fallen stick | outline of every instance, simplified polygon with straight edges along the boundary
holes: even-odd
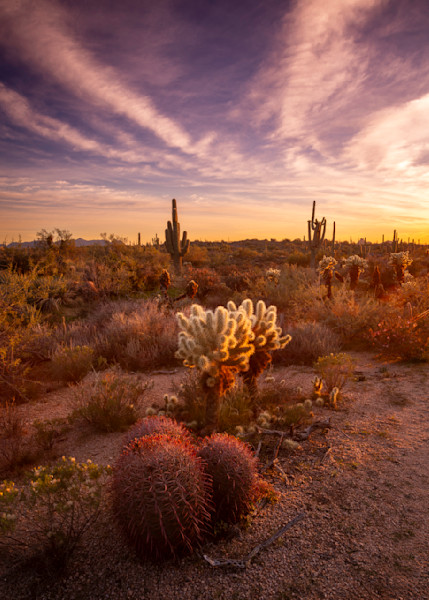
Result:
[[[298,432],[294,435],[294,439],[302,441],[302,440],[306,440],[315,429],[328,429],[332,428],[332,426],[329,419],[325,421],[318,421],[312,424],[306,429],[302,432]]]
[[[262,468],[261,473],[267,472],[266,471],[270,468],[271,468],[277,459],[279,451],[283,442],[284,438],[284,434],[280,436],[280,439],[278,443],[274,452],[273,459]]]
[[[256,546],[242,559],[218,559],[212,558],[204,554],[203,557],[211,566],[216,567],[230,566],[243,569],[247,567],[250,562],[257,554],[280,538],[285,532],[305,517],[305,513],[301,513],[276,531],[273,535]]]

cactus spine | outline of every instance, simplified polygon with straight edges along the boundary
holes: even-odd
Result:
[[[189,250],[190,242],[187,238],[187,231],[183,232],[182,238],[180,241],[180,223],[178,222],[177,207],[176,200],[172,199],[172,221],[167,221],[167,228],[165,231],[167,250],[171,257],[176,271],[179,275],[182,271],[182,260],[188,251]]]
[[[311,220],[308,221],[308,239],[311,256],[310,266],[315,269],[316,263],[316,253],[321,247],[325,237],[326,229],[326,219],[324,216],[321,221],[315,218],[315,213],[316,201],[313,201],[312,216]]]

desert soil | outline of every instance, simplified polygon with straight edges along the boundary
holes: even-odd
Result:
[[[368,354],[356,354],[356,379],[346,385],[344,399],[337,411],[316,408],[315,419],[331,419],[332,428],[324,432],[316,431],[294,451],[280,450],[277,465],[265,474],[281,496],[277,503],[263,507],[252,518],[248,528],[231,532],[231,536],[204,547],[203,552],[213,558],[241,558],[294,517],[303,514],[303,518],[273,544],[262,550],[245,568],[212,566],[199,553],[179,561],[162,564],[140,563],[123,544],[113,526],[108,511],[87,534],[65,573],[60,578],[42,579],[31,568],[0,566],[0,598],[53,600],[192,599],[314,599],[345,600],[350,599],[429,600],[429,369],[427,365],[384,364]],[[84,428],[72,430],[58,447],[58,453],[103,464],[113,464],[120,450],[123,434],[95,434]],[[72,389],[63,389],[49,394],[41,401],[20,407],[27,421],[67,416],[72,408]],[[310,395],[314,370],[308,367],[275,368],[274,376],[300,388]],[[177,369],[173,374],[150,374],[155,386],[147,395],[146,405],[173,391],[173,383],[179,383],[185,371]],[[262,460],[269,460],[274,441],[261,452]]]

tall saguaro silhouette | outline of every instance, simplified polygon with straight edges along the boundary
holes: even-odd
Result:
[[[176,200],[172,199],[172,221],[167,221],[167,229],[165,230],[166,242],[166,247],[173,261],[174,267],[177,273],[181,275],[182,269],[182,260],[188,251],[189,250],[190,242],[187,238],[187,232],[183,231],[182,239],[180,239],[180,224],[178,221],[177,207]]]

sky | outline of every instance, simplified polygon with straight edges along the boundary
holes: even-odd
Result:
[[[337,240],[391,239],[395,228],[400,238],[429,243],[429,3],[425,0],[125,0],[0,0],[0,242],[34,240],[39,230],[66,229],[77,238],[96,239],[102,231],[136,241],[138,231],[144,243],[158,234],[162,241],[167,220],[171,219],[171,198],[177,198],[179,221],[191,240],[292,239],[305,237],[314,199],[317,218],[327,217],[326,237],[331,239],[334,220]]]

